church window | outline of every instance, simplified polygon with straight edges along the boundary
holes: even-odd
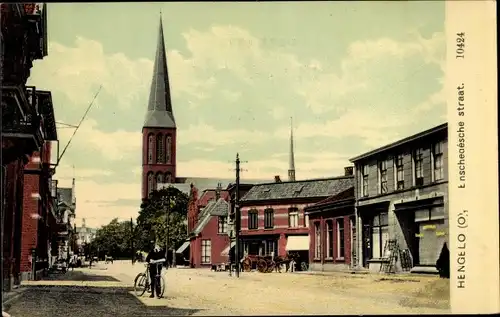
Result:
[[[166,163],[169,164],[171,163],[171,150],[172,146],[171,137],[170,135],[167,135],[166,140]]]
[[[154,189],[154,177],[153,173],[148,173],[148,186],[147,190],[148,196]]]
[[[165,182],[164,181],[163,174],[159,173],[158,175],[157,173],[157,184],[161,184]]]
[[[157,155],[156,159],[157,163],[164,163],[164,158],[165,146],[163,136],[162,134],[158,134],[156,138],[156,147]]]
[[[154,138],[152,134],[151,133],[148,137],[148,164],[152,164],[153,162],[153,150],[154,142],[153,138]]]
[[[168,171],[165,175],[165,183],[172,183],[172,179],[170,171],[169,173]]]

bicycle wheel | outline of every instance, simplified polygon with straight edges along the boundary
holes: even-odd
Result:
[[[138,296],[142,296],[146,291],[148,287],[148,283],[146,274],[142,273],[139,273],[136,277],[134,283],[134,290],[136,295]]]
[[[159,276],[158,281],[159,279],[160,285],[160,293],[159,297],[163,297],[165,291],[166,285],[165,278],[163,276]]]

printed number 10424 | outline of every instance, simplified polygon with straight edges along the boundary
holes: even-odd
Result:
[[[459,59],[464,59],[465,55],[465,33],[463,32],[459,33],[457,33],[456,44],[456,58]]]

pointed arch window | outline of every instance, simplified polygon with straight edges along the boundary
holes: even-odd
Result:
[[[162,134],[158,134],[156,138],[156,159],[157,163],[164,163],[164,159],[165,147],[164,139]]]
[[[154,177],[153,173],[148,173],[148,186],[147,191],[148,195],[153,191],[154,187]]]
[[[148,137],[148,164],[152,164],[153,162],[153,153],[154,141],[154,137],[151,133]]]
[[[171,158],[172,144],[172,140],[171,135],[167,135],[166,138],[166,162],[167,164],[171,163]]]
[[[158,173],[156,177],[157,184],[161,184],[164,183],[164,179],[163,174],[159,173]]]
[[[172,183],[172,179],[170,171],[169,173],[168,171],[165,175],[165,183]]]

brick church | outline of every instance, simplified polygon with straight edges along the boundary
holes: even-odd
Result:
[[[205,178],[195,177],[178,177],[176,165],[177,153],[177,127],[173,110],[164,39],[162,22],[160,17],[158,38],[148,105],[142,132],[143,136],[142,145],[142,199],[146,199],[151,191],[169,186],[173,186],[190,195],[192,183],[196,188],[200,194],[209,189],[214,190],[220,184],[224,188],[235,181],[235,179]]]

